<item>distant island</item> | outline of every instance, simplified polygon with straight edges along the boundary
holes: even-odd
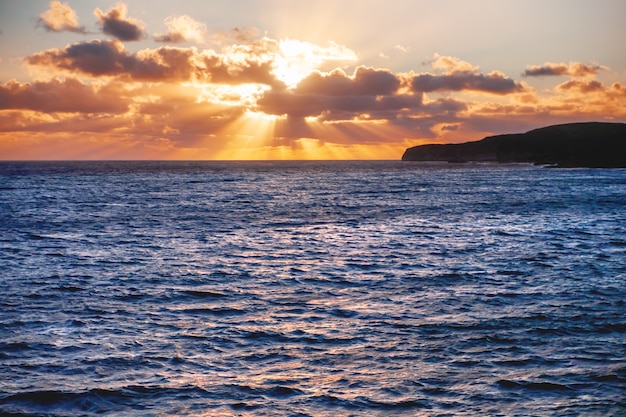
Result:
[[[431,144],[412,147],[407,149],[402,157],[402,161],[494,162],[507,163],[530,163],[563,167],[613,167],[626,168],[626,123],[616,123],[588,122],[590,123],[575,123],[549,126],[518,134],[507,134],[487,137],[478,141],[455,144]]]

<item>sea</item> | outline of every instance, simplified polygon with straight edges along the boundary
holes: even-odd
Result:
[[[522,164],[427,163],[390,161],[186,162],[0,162],[0,416],[626,416],[626,169],[564,169]]]

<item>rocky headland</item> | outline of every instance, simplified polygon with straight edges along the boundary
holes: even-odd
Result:
[[[626,168],[626,123],[617,123],[590,122],[555,125],[537,129],[525,133],[490,136],[478,141],[455,144],[430,144],[408,148],[402,157],[402,161],[494,162],[507,163],[530,163],[563,167],[619,167]]]

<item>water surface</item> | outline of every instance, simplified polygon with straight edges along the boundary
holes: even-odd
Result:
[[[74,416],[85,415],[193,415],[292,416],[623,415],[626,411],[625,391],[626,207],[626,170],[549,169],[527,165],[437,164],[390,162],[3,162],[0,171],[0,412],[30,415]]]

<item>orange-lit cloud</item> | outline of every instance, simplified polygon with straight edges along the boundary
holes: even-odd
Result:
[[[65,4],[55,0],[50,2],[50,8],[41,14],[40,13],[38,23],[43,26],[47,30],[53,32],[61,32],[66,31],[80,33],[86,33],[85,27],[79,24],[77,14],[66,2]]]
[[[433,70],[440,71],[447,75],[462,74],[466,73],[475,74],[479,72],[480,68],[458,58],[450,56],[443,56],[435,52],[433,59],[430,63]]]
[[[181,16],[170,16],[165,19],[165,23],[168,29],[167,33],[163,35],[155,35],[154,38],[156,42],[171,43],[180,43],[189,41],[193,41],[198,43],[202,43],[207,32],[206,24],[201,23],[186,15]]]
[[[103,32],[108,35],[112,36],[122,41],[137,41],[141,39],[145,36],[144,29],[144,24],[139,20],[133,18],[127,17],[127,6],[123,3],[119,3],[110,9],[106,13],[97,7],[94,11],[94,14],[97,18]]]
[[[106,86],[100,88],[85,84],[75,79],[69,78],[65,80],[54,79],[49,81],[38,81],[31,83],[23,83],[13,80],[4,85],[0,84],[0,109],[25,109],[48,113],[63,112],[90,113],[125,113],[128,109],[129,100],[120,98],[119,90]]]
[[[116,77],[137,81],[152,81],[173,82],[196,81],[233,84],[254,82],[272,84],[276,84],[277,80],[272,74],[272,64],[267,59],[250,54],[237,58],[233,58],[210,51],[199,52],[194,48],[163,47],[132,53],[125,49],[122,43],[116,40],[109,41],[93,40],[95,41],[77,43],[64,48],[46,50],[26,58],[26,62],[31,65],[46,68],[52,71],[60,70],[83,76],[98,77]]]

